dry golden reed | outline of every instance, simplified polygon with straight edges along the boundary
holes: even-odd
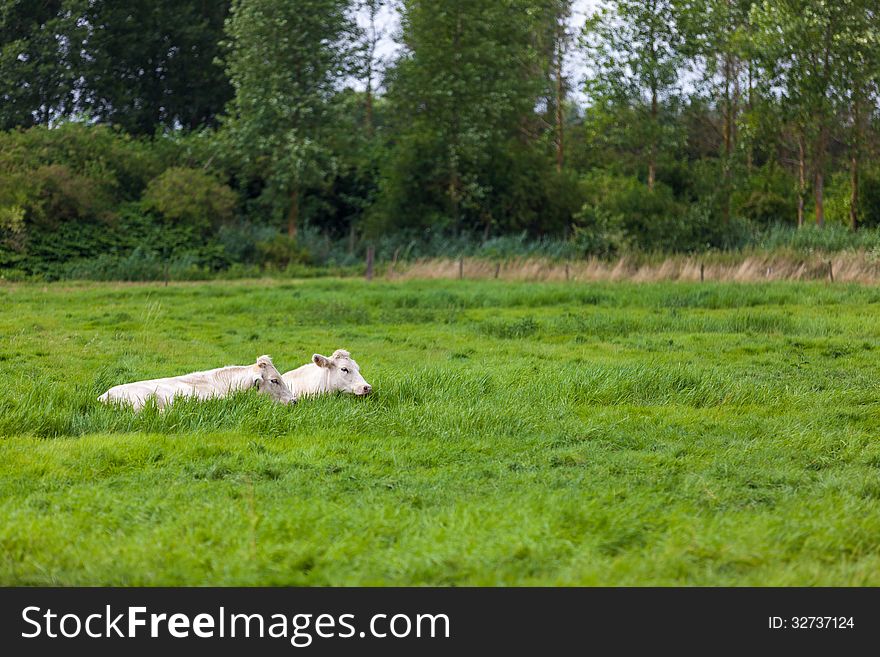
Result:
[[[665,281],[721,281],[751,282],[785,280],[823,280],[869,284],[880,282],[880,263],[873,254],[862,251],[850,251],[833,254],[793,255],[785,254],[757,254],[720,258],[680,255],[659,259],[624,257],[611,261],[593,258],[567,262],[536,258],[518,258],[499,261],[477,258],[451,259],[427,259],[398,264],[385,274],[392,279],[493,279],[520,281],[611,281],[622,280],[640,282]]]

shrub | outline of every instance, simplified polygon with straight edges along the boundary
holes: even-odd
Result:
[[[273,240],[278,234],[277,228],[261,224],[256,224],[243,221],[221,225],[217,232],[218,243],[222,246],[230,261],[237,263],[258,263],[262,254],[258,245]]]
[[[277,234],[273,239],[258,243],[257,247],[263,262],[283,270],[293,264],[311,264],[312,260],[307,249],[303,248],[296,240],[284,235]]]
[[[741,215],[756,224],[766,226],[783,221],[790,217],[794,217],[795,207],[790,199],[771,191],[753,190],[740,203],[739,211]]]
[[[35,193],[29,200],[29,216],[32,222],[54,228],[59,222],[79,220],[106,221],[114,216],[114,207],[117,202],[114,192],[116,182],[108,172],[95,172],[77,173],[66,164],[50,164],[41,166],[31,172]]]
[[[576,222],[573,228],[573,233],[570,241],[580,255],[603,257],[612,257],[625,249],[628,243],[623,218],[618,214],[611,214],[607,209],[593,205],[585,205],[581,211],[574,217]]]
[[[679,234],[685,211],[684,205],[675,200],[671,188],[657,181],[653,190],[649,190],[646,184],[631,176],[623,176],[599,170],[585,177],[583,184],[587,200],[579,215],[589,221],[607,221],[617,216],[628,241],[637,248],[676,251],[691,247],[681,243]]]
[[[875,167],[865,170],[862,174],[860,184],[859,222],[861,226],[868,227],[876,227],[880,226],[880,167]]]
[[[825,191],[825,217],[827,223],[846,226],[850,226],[851,222],[850,214],[851,200],[851,182],[849,172],[840,172],[831,177]],[[880,169],[874,167],[863,170],[860,175],[859,188],[859,227],[875,227],[880,225]]]
[[[764,166],[754,168],[751,173],[744,171],[736,172],[735,187],[731,196],[731,214],[746,219],[755,225],[761,227],[783,224],[795,225],[796,221],[796,211],[797,201],[794,180],[790,173],[775,164],[771,161]]]
[[[36,126],[27,130],[0,132],[0,169],[3,173],[31,171],[46,165],[63,165],[79,176],[108,184],[119,201],[137,200],[148,180],[159,174],[164,166],[163,157],[171,157],[172,153],[157,148],[152,140],[139,140],[106,126],[72,122],[67,122],[51,128]]]
[[[231,220],[238,198],[231,189],[203,171],[186,167],[171,167],[149,182],[143,196],[143,205],[146,210],[156,212],[170,222],[180,223],[191,226],[204,233],[222,224]]]
[[[19,205],[11,205],[7,206],[0,206],[0,240],[4,246],[13,251],[19,253],[23,251],[25,246],[25,209]]]

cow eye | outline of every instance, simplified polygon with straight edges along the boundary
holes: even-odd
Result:
[[[344,367],[342,367],[341,370],[343,373],[347,373],[349,372],[348,368]]]
[[[276,385],[280,384],[280,381],[277,379],[273,378],[272,380],[271,378],[271,383],[276,384]]]

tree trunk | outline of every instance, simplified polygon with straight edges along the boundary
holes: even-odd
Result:
[[[365,116],[364,120],[366,133],[371,138],[374,132],[373,123],[373,68],[375,56],[375,51],[378,40],[376,29],[376,16],[379,8],[376,2],[370,2],[368,6],[369,12],[369,39],[368,43],[365,94]]]
[[[561,172],[564,164],[564,130],[563,113],[564,91],[562,68],[563,62],[563,35],[564,25],[561,24],[562,18],[561,15],[557,21],[556,48],[555,66],[556,70],[556,96],[555,100],[556,120],[556,166],[557,172]]]
[[[648,178],[647,183],[649,191],[653,191],[655,185],[656,175],[657,125],[658,107],[658,96],[656,86],[652,87],[651,112],[651,142],[649,147],[648,162]]]
[[[751,113],[753,106],[752,102],[753,90],[753,65],[751,59],[748,62],[748,93],[746,106],[749,113]],[[747,161],[746,164],[748,173],[751,174],[753,166],[753,139],[748,139],[746,145],[747,145],[746,154]]]
[[[798,168],[799,175],[798,184],[797,224],[800,229],[804,224],[804,211],[806,188],[806,172],[804,134],[798,134],[798,155],[799,153]]]
[[[449,167],[450,165],[448,192],[451,204],[451,211],[455,234],[458,235],[461,228],[460,204],[461,196],[461,184],[459,154],[459,143],[460,131],[458,107],[459,108],[458,98],[452,98],[452,118],[451,125],[452,131],[449,150]],[[452,49],[457,55],[460,51],[460,36],[462,32],[462,20],[459,14],[456,23],[456,29],[452,41]]]
[[[729,224],[730,210],[731,161],[733,138],[732,102],[730,90],[732,65],[730,53],[726,53],[724,63],[724,120],[722,129],[724,146],[724,156],[722,164],[723,170],[722,189],[723,197],[722,218],[725,225]]]
[[[722,128],[725,156],[728,158],[732,150],[732,104],[730,88],[731,84],[731,58],[729,54],[725,54],[724,65],[724,122]]]
[[[373,105],[372,82],[372,73],[370,69],[367,79],[365,94],[365,126],[366,132],[369,137],[372,137],[374,132],[373,125]]]
[[[851,188],[850,199],[850,224],[853,231],[857,230],[858,226],[859,206],[859,163],[861,143],[861,117],[859,99],[855,98],[853,102],[853,126],[854,132],[851,156],[850,169],[850,184]]]
[[[658,141],[658,128],[657,124],[658,114],[658,82],[652,73],[650,80],[651,102],[650,141],[648,159],[648,180],[647,182],[649,191],[653,191],[655,185],[656,175],[656,160]],[[649,24],[648,42],[649,40],[649,62],[655,72],[658,61],[657,48],[653,26]],[[652,12],[656,12],[656,2],[651,2],[650,5]]]
[[[859,173],[858,156],[854,152],[851,158],[850,177],[851,190],[850,199],[850,224],[853,231],[857,230],[858,226],[859,186]]]
[[[734,88],[733,91],[731,115],[731,153],[736,149],[738,137],[738,127],[737,120],[739,113],[742,91],[739,78],[740,70],[740,60],[735,57],[731,64]]]
[[[828,138],[828,113],[825,106],[826,100],[823,94],[818,113],[818,119],[819,131],[814,161],[815,167],[815,186],[814,190],[816,223],[818,227],[823,228],[825,223],[824,208],[824,170]],[[833,32],[832,19],[826,23],[824,46],[823,69],[822,79],[824,83],[823,92],[827,91],[831,83],[830,70],[830,56]]]
[[[460,228],[460,209],[461,187],[458,169],[456,162],[457,156],[453,155],[451,158],[451,165],[449,187],[448,191],[451,204],[451,210],[453,222],[457,235]]]
[[[295,240],[297,236],[299,209],[300,211],[299,188],[297,184],[294,184],[290,196],[290,206],[288,216],[288,236],[291,240]]]
[[[815,159],[815,183],[814,190],[816,223],[818,227],[823,228],[825,223],[824,206],[824,171],[825,153],[827,141],[827,128],[822,124],[817,144],[817,151]]]

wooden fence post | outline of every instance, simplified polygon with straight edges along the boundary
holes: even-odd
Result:
[[[828,264],[828,271],[830,282],[834,282],[833,268],[833,264],[831,260],[829,260],[827,264]]]
[[[566,281],[570,281],[570,270],[569,263],[565,263],[565,277]]]
[[[366,280],[371,281],[373,277],[374,255],[374,248],[371,244],[367,249],[366,256]]]
[[[464,259],[462,255],[459,259],[459,280],[463,279],[463,265]]]
[[[704,263],[701,263],[700,266],[700,281],[703,282],[704,282]]]
[[[501,264],[499,261],[496,265],[494,276],[495,279],[498,279],[499,277],[500,272]]]

